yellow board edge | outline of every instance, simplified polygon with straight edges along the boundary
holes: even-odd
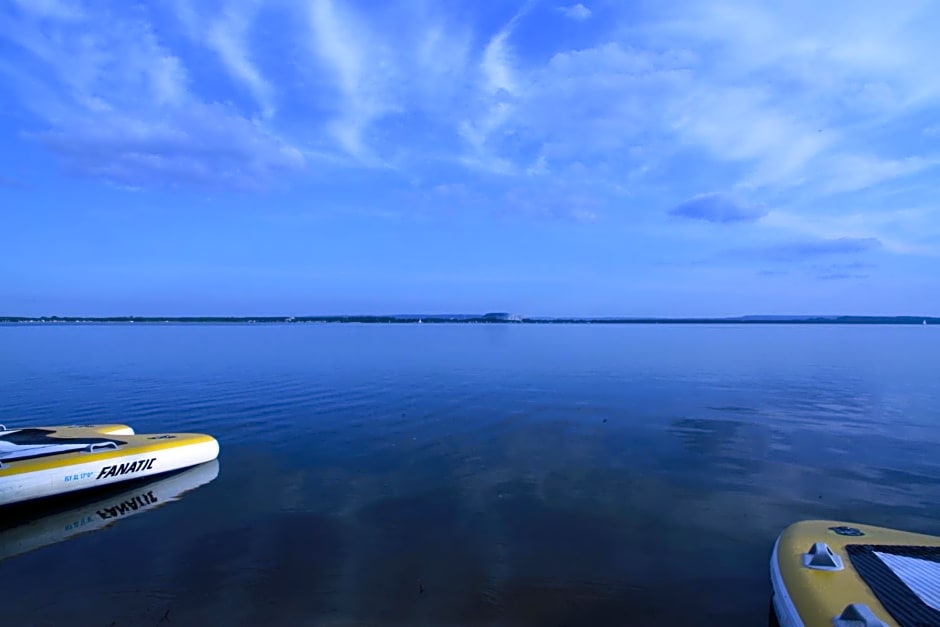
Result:
[[[0,468],[0,477],[8,477],[26,473],[66,467],[79,463],[93,462],[149,453],[202,443],[215,442],[215,438],[209,435],[196,433],[165,433],[161,434],[146,434],[113,436],[127,442],[127,445],[114,449],[108,449],[98,452],[72,452],[53,455],[48,457],[7,462],[5,466]],[[62,437],[62,441],[67,441],[69,437]],[[56,433],[49,436],[55,438]]]
[[[830,520],[809,520],[795,523],[781,532],[774,549],[774,563],[785,587],[785,594],[794,605],[803,624],[808,627],[833,624],[833,620],[851,603],[865,604],[880,620],[893,627],[898,625],[858,573],[853,568],[845,547],[851,544],[868,544],[940,546],[940,537],[844,521]],[[843,560],[844,570],[831,572],[812,570],[803,566],[803,556],[815,542],[824,542]],[[838,535],[831,527],[852,527],[864,532],[863,536]]]

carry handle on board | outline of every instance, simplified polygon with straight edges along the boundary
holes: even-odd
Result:
[[[92,453],[108,449],[115,450],[119,447],[115,442],[109,441],[108,442],[94,443],[90,444],[83,449],[82,448],[83,452]]]

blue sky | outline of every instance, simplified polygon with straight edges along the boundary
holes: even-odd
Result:
[[[732,315],[760,313],[940,314],[940,4],[933,2],[593,2],[509,1],[176,0],[152,3],[12,0],[0,9],[0,315],[246,315],[510,311],[534,315]]]

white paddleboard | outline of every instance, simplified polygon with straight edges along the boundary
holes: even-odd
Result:
[[[219,443],[210,435],[192,433],[126,434],[128,428],[122,425],[100,426],[30,427],[0,430],[0,506],[159,474],[185,468],[216,459],[219,452]]]

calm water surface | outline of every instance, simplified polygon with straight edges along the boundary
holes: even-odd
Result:
[[[14,426],[112,421],[132,424],[139,431],[200,431],[216,435],[223,446],[218,465],[49,507],[0,514],[0,577],[5,623],[35,625],[433,625],[437,626],[766,625],[769,551],[780,529],[801,518],[833,517],[940,534],[940,328],[888,326],[676,326],[324,325],[120,325],[0,326],[0,422]],[[94,528],[96,510],[138,497],[136,489],[160,501],[106,528],[55,543],[83,526]]]

